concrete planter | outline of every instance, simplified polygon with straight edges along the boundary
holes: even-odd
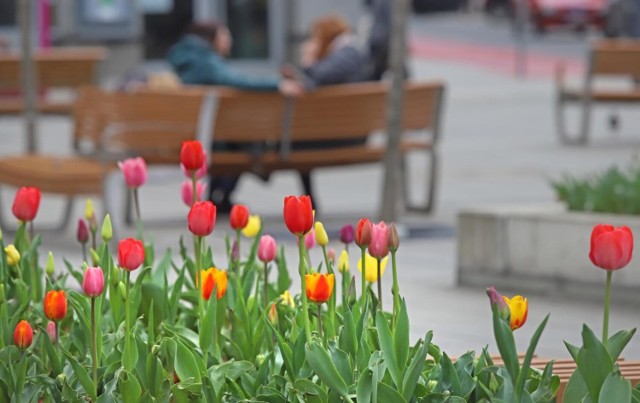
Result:
[[[480,286],[495,285],[502,288],[555,294],[566,293],[589,298],[603,298],[604,271],[593,266],[588,258],[591,231],[594,225],[601,223],[629,226],[636,235],[640,236],[640,217],[634,216],[567,212],[562,204],[523,207],[505,206],[463,210],[458,216],[457,234],[458,242],[458,284]],[[636,257],[626,269],[618,270],[613,277],[614,290],[612,298],[631,303],[640,302],[640,269]]]

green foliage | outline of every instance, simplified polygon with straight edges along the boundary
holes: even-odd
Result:
[[[562,178],[551,183],[558,199],[566,203],[569,210],[578,211],[640,215],[640,162],[635,162],[625,169],[614,166],[603,172],[579,178],[567,175]]]

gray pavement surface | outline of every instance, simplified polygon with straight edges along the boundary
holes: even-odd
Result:
[[[460,209],[470,206],[549,203],[555,200],[548,181],[565,173],[582,174],[631,161],[640,147],[640,116],[634,108],[617,108],[623,122],[620,132],[612,135],[605,126],[609,108],[599,108],[594,115],[593,140],[588,147],[565,147],[558,144],[553,125],[553,88],[550,78],[521,81],[469,65],[448,61],[412,59],[411,66],[417,79],[444,79],[448,85],[442,147],[442,166],[436,212],[430,217],[407,215],[401,220],[415,236],[402,240],[398,258],[401,294],[407,299],[414,338],[422,337],[427,330],[434,330],[434,341],[454,356],[487,345],[495,352],[489,304],[483,289],[456,288],[455,218]],[[382,170],[379,164],[345,168],[320,170],[313,175],[320,206],[318,216],[332,233],[344,223],[354,222],[362,216],[375,217],[381,193]],[[550,295],[528,295],[530,308],[528,323],[516,334],[519,351],[524,351],[537,325],[548,312],[551,318],[539,345],[538,356],[567,357],[563,340],[579,343],[581,324],[586,323],[600,333],[602,315],[601,302]],[[147,221],[146,234],[155,239],[158,255],[168,247],[176,248],[178,237],[187,235],[186,220],[187,208],[180,202],[179,187],[183,179],[178,167],[152,169],[148,183],[141,191],[142,212]],[[268,184],[248,175],[241,180],[235,201],[248,204],[253,211],[264,216],[265,232],[275,234],[278,242],[287,244],[290,264],[295,268],[295,247],[281,220],[282,197],[302,191],[297,176],[289,172],[274,174]],[[39,125],[41,150],[62,155],[70,154],[71,122],[65,118],[42,118]],[[52,250],[61,269],[63,256],[77,263],[81,251],[75,241],[75,227],[73,223],[63,233],[44,233],[42,252]],[[23,128],[20,119],[1,117],[0,122],[0,156],[23,151]],[[116,208],[112,213],[119,237],[132,236],[136,230],[122,226],[123,181],[116,173],[110,179],[109,197]],[[613,305],[611,330],[631,328],[640,324],[637,307]],[[62,206],[62,199],[45,196],[37,221],[38,226],[56,220]],[[416,156],[411,159],[410,171],[414,176],[412,192],[417,196],[422,195],[426,163]],[[218,256],[224,256],[223,234],[229,230],[225,218],[221,217],[209,242]],[[8,219],[14,190],[5,187],[0,190],[3,214]],[[623,355],[640,360],[640,338],[636,337]],[[384,277],[385,307],[390,308],[391,271],[389,267]],[[82,216],[83,200],[77,200],[74,217]],[[518,284],[514,284],[505,294],[512,295],[518,292]],[[314,249],[311,259],[317,263],[320,258],[319,251]],[[636,260],[626,270],[639,270]],[[356,257],[352,255],[352,271],[355,267]],[[297,281],[292,290],[300,290]]]

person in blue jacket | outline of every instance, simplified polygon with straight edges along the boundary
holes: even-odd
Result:
[[[303,85],[294,79],[275,77],[253,77],[234,70],[226,63],[225,58],[229,55],[232,44],[232,38],[228,28],[221,24],[215,22],[193,23],[188,29],[186,35],[170,49],[167,58],[174,71],[184,84],[228,86],[246,90],[263,91],[278,91],[287,96],[297,96],[303,92]],[[232,204],[230,197],[238,182],[239,177],[211,176],[209,183],[209,199],[215,202],[219,212],[228,212]],[[241,149],[242,144],[213,142],[213,151],[235,151]],[[254,146],[260,148],[259,143]]]

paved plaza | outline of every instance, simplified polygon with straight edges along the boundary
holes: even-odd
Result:
[[[402,240],[399,253],[400,291],[407,300],[414,340],[430,329],[434,330],[434,342],[454,356],[489,344],[495,353],[488,300],[483,289],[456,288],[456,214],[461,209],[486,205],[543,204],[555,202],[549,181],[566,173],[577,174],[591,173],[614,164],[627,164],[635,157],[640,144],[640,115],[637,110],[618,108],[622,123],[620,131],[612,135],[606,125],[610,108],[599,108],[594,115],[592,143],[585,147],[561,147],[555,135],[553,117],[553,84],[551,76],[520,79],[483,66],[452,60],[432,60],[419,55],[412,58],[410,65],[415,78],[421,80],[440,79],[447,83],[442,144],[442,165],[436,211],[431,217],[408,215],[401,219],[411,236]],[[343,223],[354,222],[363,215],[375,218],[381,195],[382,170],[379,164],[353,167],[318,170],[313,178],[319,197],[318,217],[334,235]],[[579,343],[581,324],[586,323],[600,333],[602,314],[601,301],[550,295],[529,295],[529,320],[516,334],[519,350],[524,351],[536,326],[548,312],[552,316],[538,348],[538,356],[569,356],[561,340]],[[158,255],[168,247],[176,248],[179,236],[187,236],[186,223],[187,208],[180,202],[179,187],[183,179],[178,167],[152,169],[149,182],[141,191],[142,214],[147,222],[146,231],[155,241]],[[283,196],[302,191],[297,176],[290,172],[276,173],[268,183],[249,175],[242,178],[234,202],[245,203],[264,218],[265,232],[274,234],[278,242],[289,244],[290,266],[295,267],[295,247],[281,220]],[[39,126],[40,150],[62,155],[71,153],[71,120],[66,118],[41,118]],[[62,258],[79,261],[81,251],[75,241],[75,223],[63,233],[44,232],[42,251],[53,250],[59,269],[63,269]],[[23,151],[23,127],[20,119],[1,117],[0,122],[0,156]],[[122,226],[123,184],[117,172],[111,177],[108,196],[116,208],[112,213],[119,238],[134,234],[134,229]],[[612,309],[611,327],[613,331],[640,325],[639,307],[614,305]],[[416,155],[411,159],[412,193],[418,198],[424,190],[426,162]],[[45,195],[36,225],[55,221],[62,207],[62,200]],[[209,241],[218,256],[223,256],[224,246],[223,235],[228,228],[225,217],[219,217],[217,227]],[[4,217],[9,219],[13,189],[3,188],[0,193]],[[628,358],[640,359],[640,337],[636,337],[623,354]],[[83,200],[77,200],[74,217],[81,217]],[[383,289],[390,290],[391,271],[388,267]],[[311,260],[319,263],[320,252],[314,249]],[[640,270],[637,259],[626,270]],[[518,293],[518,284],[513,284],[507,295]],[[391,293],[387,291],[385,306],[390,309]],[[357,258],[352,255],[352,271]],[[585,270],[600,270],[586,265]],[[297,281],[292,290],[300,289]]]

